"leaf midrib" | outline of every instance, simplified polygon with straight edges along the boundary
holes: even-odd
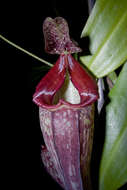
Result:
[[[102,50],[107,43],[110,39],[112,37],[113,33],[121,23],[122,19],[123,21],[124,16],[126,16],[126,11],[123,15],[122,13],[122,16],[118,18],[120,19],[116,20],[116,23],[115,21],[114,25],[111,30],[110,30],[105,38],[105,39],[98,48],[98,49],[94,55],[92,57],[89,63],[89,68],[94,61],[100,52],[101,50],[102,52]]]

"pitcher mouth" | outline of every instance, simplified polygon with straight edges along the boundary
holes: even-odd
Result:
[[[40,82],[37,86],[35,94],[33,96],[33,101],[39,106],[44,108],[55,109],[61,106],[68,106],[74,108],[83,107],[93,103],[94,102],[98,99],[98,93],[96,81],[87,73],[73,57],[69,54],[61,54],[59,58],[54,66],[46,75]],[[72,94],[73,97],[71,97],[71,92]],[[59,93],[61,93],[60,97]]]

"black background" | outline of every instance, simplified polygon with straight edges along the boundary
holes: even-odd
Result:
[[[1,127],[2,143],[1,143],[3,152],[1,156],[3,160],[1,165],[3,166],[2,174],[4,181],[4,189],[8,186],[14,189],[30,189],[32,188],[37,190],[50,189],[60,190],[60,188],[45,171],[41,162],[40,154],[42,141],[42,136],[39,124],[38,111],[38,107],[32,103],[32,94],[34,93],[35,87],[40,79],[36,80],[33,79],[32,74],[36,68],[42,65],[40,62],[18,50],[3,41],[0,40],[0,51],[1,57],[0,61],[1,97]],[[60,16],[64,17],[68,22],[70,30],[70,34],[73,39],[79,42],[79,44],[87,54],[89,41],[87,38],[82,40],[80,39],[80,35],[83,28],[88,17],[88,11],[87,2],[84,0],[73,1],[71,5],[71,1],[49,0],[43,0],[41,1],[25,1],[27,2],[19,1],[14,2],[10,1],[1,3],[0,22],[0,33],[8,39],[40,57],[45,59],[50,62],[55,62],[56,56],[47,55],[44,51],[44,42],[42,30],[42,23],[47,16],[53,17]],[[94,186],[94,189],[97,189],[98,167],[104,136],[104,129],[97,125],[104,124],[105,118],[101,117],[104,119],[98,121],[95,129],[94,146],[92,161],[92,178]],[[48,69],[44,72],[42,72],[42,77]]]

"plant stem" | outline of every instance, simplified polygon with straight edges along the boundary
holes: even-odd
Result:
[[[18,49],[26,54],[27,54],[32,57],[41,62],[42,62],[51,67],[54,66],[52,64],[39,57],[28,51],[24,49],[18,45],[17,45],[6,38],[1,35],[0,34],[0,38],[5,41],[5,42]]]

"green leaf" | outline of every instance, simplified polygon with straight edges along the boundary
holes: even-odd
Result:
[[[117,80],[117,75],[115,71],[114,71],[110,73],[109,73],[106,79],[107,79],[107,83],[110,91],[111,88],[112,90],[112,88],[115,84]]]
[[[100,190],[116,190],[126,182],[127,182],[127,62],[126,62],[119,76],[115,85],[112,89],[109,94],[109,97],[111,101],[107,107],[106,110],[106,131],[104,147],[102,157],[100,168],[100,181],[99,186],[100,184]]]
[[[92,71],[95,76],[99,78],[105,76],[116,69],[117,68],[127,60],[127,0],[97,0],[89,18],[83,30],[81,37],[89,36],[90,40],[90,51],[92,55],[91,57],[85,56],[80,57],[81,60],[83,64],[84,64]]]
[[[114,72],[116,71],[112,72],[108,75],[108,78],[112,81],[113,85],[116,83],[117,78],[117,74]]]

